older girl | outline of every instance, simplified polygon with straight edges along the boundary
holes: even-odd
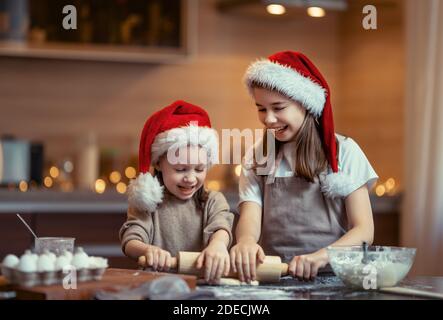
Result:
[[[245,81],[254,100],[259,119],[272,134],[258,143],[244,159],[240,181],[240,216],[236,231],[237,243],[231,250],[231,264],[234,271],[238,270],[240,279],[248,281],[256,278],[256,263],[262,262],[265,255],[279,255],[288,263],[290,275],[303,279],[312,279],[328,264],[327,245],[359,245],[363,242],[372,243],[374,230],[372,214],[368,191],[378,177],[362,151],[354,140],[335,134],[330,100],[331,94],[328,84],[314,64],[304,55],[298,52],[284,51],[252,63],[246,72]],[[257,156],[257,150],[269,150],[266,157]]]

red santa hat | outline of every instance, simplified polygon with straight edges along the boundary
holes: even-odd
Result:
[[[141,136],[139,150],[139,176],[130,182],[128,193],[129,204],[142,211],[155,211],[158,205],[162,202],[163,196],[163,186],[161,186],[157,178],[152,176],[149,172],[150,166],[155,164],[159,161],[160,157],[166,153],[172,148],[176,150],[181,147],[191,145],[197,145],[206,149],[208,156],[208,164],[210,165],[217,161],[218,157],[218,136],[216,131],[212,129],[209,117],[205,110],[195,105],[179,100],[164,108],[158,111],[148,118],[144,126]]]
[[[316,67],[306,56],[301,53],[292,51],[286,51],[273,54],[266,59],[261,59],[251,64],[247,70],[244,79],[251,95],[253,88],[253,83],[259,84],[266,88],[280,92],[289,98],[300,103],[305,109],[319,120],[320,126],[320,134],[327,159],[331,169],[332,173],[327,175],[325,180],[322,185],[322,191],[327,195],[331,197],[343,196],[349,194],[350,181],[350,177],[339,171],[336,150],[336,139],[335,135],[331,102],[331,94],[328,84],[320,72]]]

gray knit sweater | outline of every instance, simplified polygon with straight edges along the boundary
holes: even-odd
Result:
[[[127,212],[127,220],[121,228],[119,234],[123,252],[125,252],[125,246],[131,240],[138,240],[148,244],[154,245],[170,252],[172,256],[177,256],[179,251],[201,251],[206,247],[212,234],[218,230],[222,229],[228,232],[230,239],[229,247],[232,242],[232,232],[231,232],[234,214],[230,212],[229,206],[222,193],[214,191],[210,191],[203,210],[198,206],[194,198],[187,200],[181,200],[165,190],[163,202],[159,206],[155,212],[140,211],[130,206]]]

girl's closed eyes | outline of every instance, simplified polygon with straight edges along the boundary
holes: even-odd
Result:
[[[194,170],[197,172],[203,172],[206,168],[206,166],[198,166],[194,167],[190,166],[191,167],[177,166],[173,168],[178,172],[185,172],[189,171]]]
[[[287,107],[276,107],[278,108],[273,108],[274,111],[280,111],[285,109]],[[263,108],[259,109],[258,108],[258,112],[266,112],[266,109],[261,109]]]
[[[276,102],[272,103],[270,109],[274,111],[280,111],[286,109],[286,107],[289,105],[284,102]],[[256,104],[258,112],[266,112],[267,108],[259,104]]]

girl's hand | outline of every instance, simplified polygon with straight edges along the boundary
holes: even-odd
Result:
[[[295,256],[291,261],[288,268],[290,276],[296,277],[300,280],[314,280],[318,273],[319,268],[326,266],[329,261],[327,254],[326,249],[322,249],[313,253],[305,255]]]
[[[265,256],[263,249],[258,245],[254,239],[250,238],[239,241],[231,250],[230,256],[231,258],[231,265],[234,272],[238,272],[238,276],[241,281],[250,283],[251,281],[256,280],[256,265],[264,262]]]
[[[171,265],[171,255],[168,251],[164,250],[159,247],[151,245],[148,245],[148,247],[145,252],[146,262],[147,266],[152,268],[155,271],[167,271],[170,269]]]
[[[229,272],[230,267],[229,254],[227,250],[226,244],[222,241],[216,239],[212,239],[208,245],[200,254],[197,259],[196,267],[200,270],[203,266],[205,267],[204,274],[205,281],[208,283],[218,283],[222,275],[227,276]]]

